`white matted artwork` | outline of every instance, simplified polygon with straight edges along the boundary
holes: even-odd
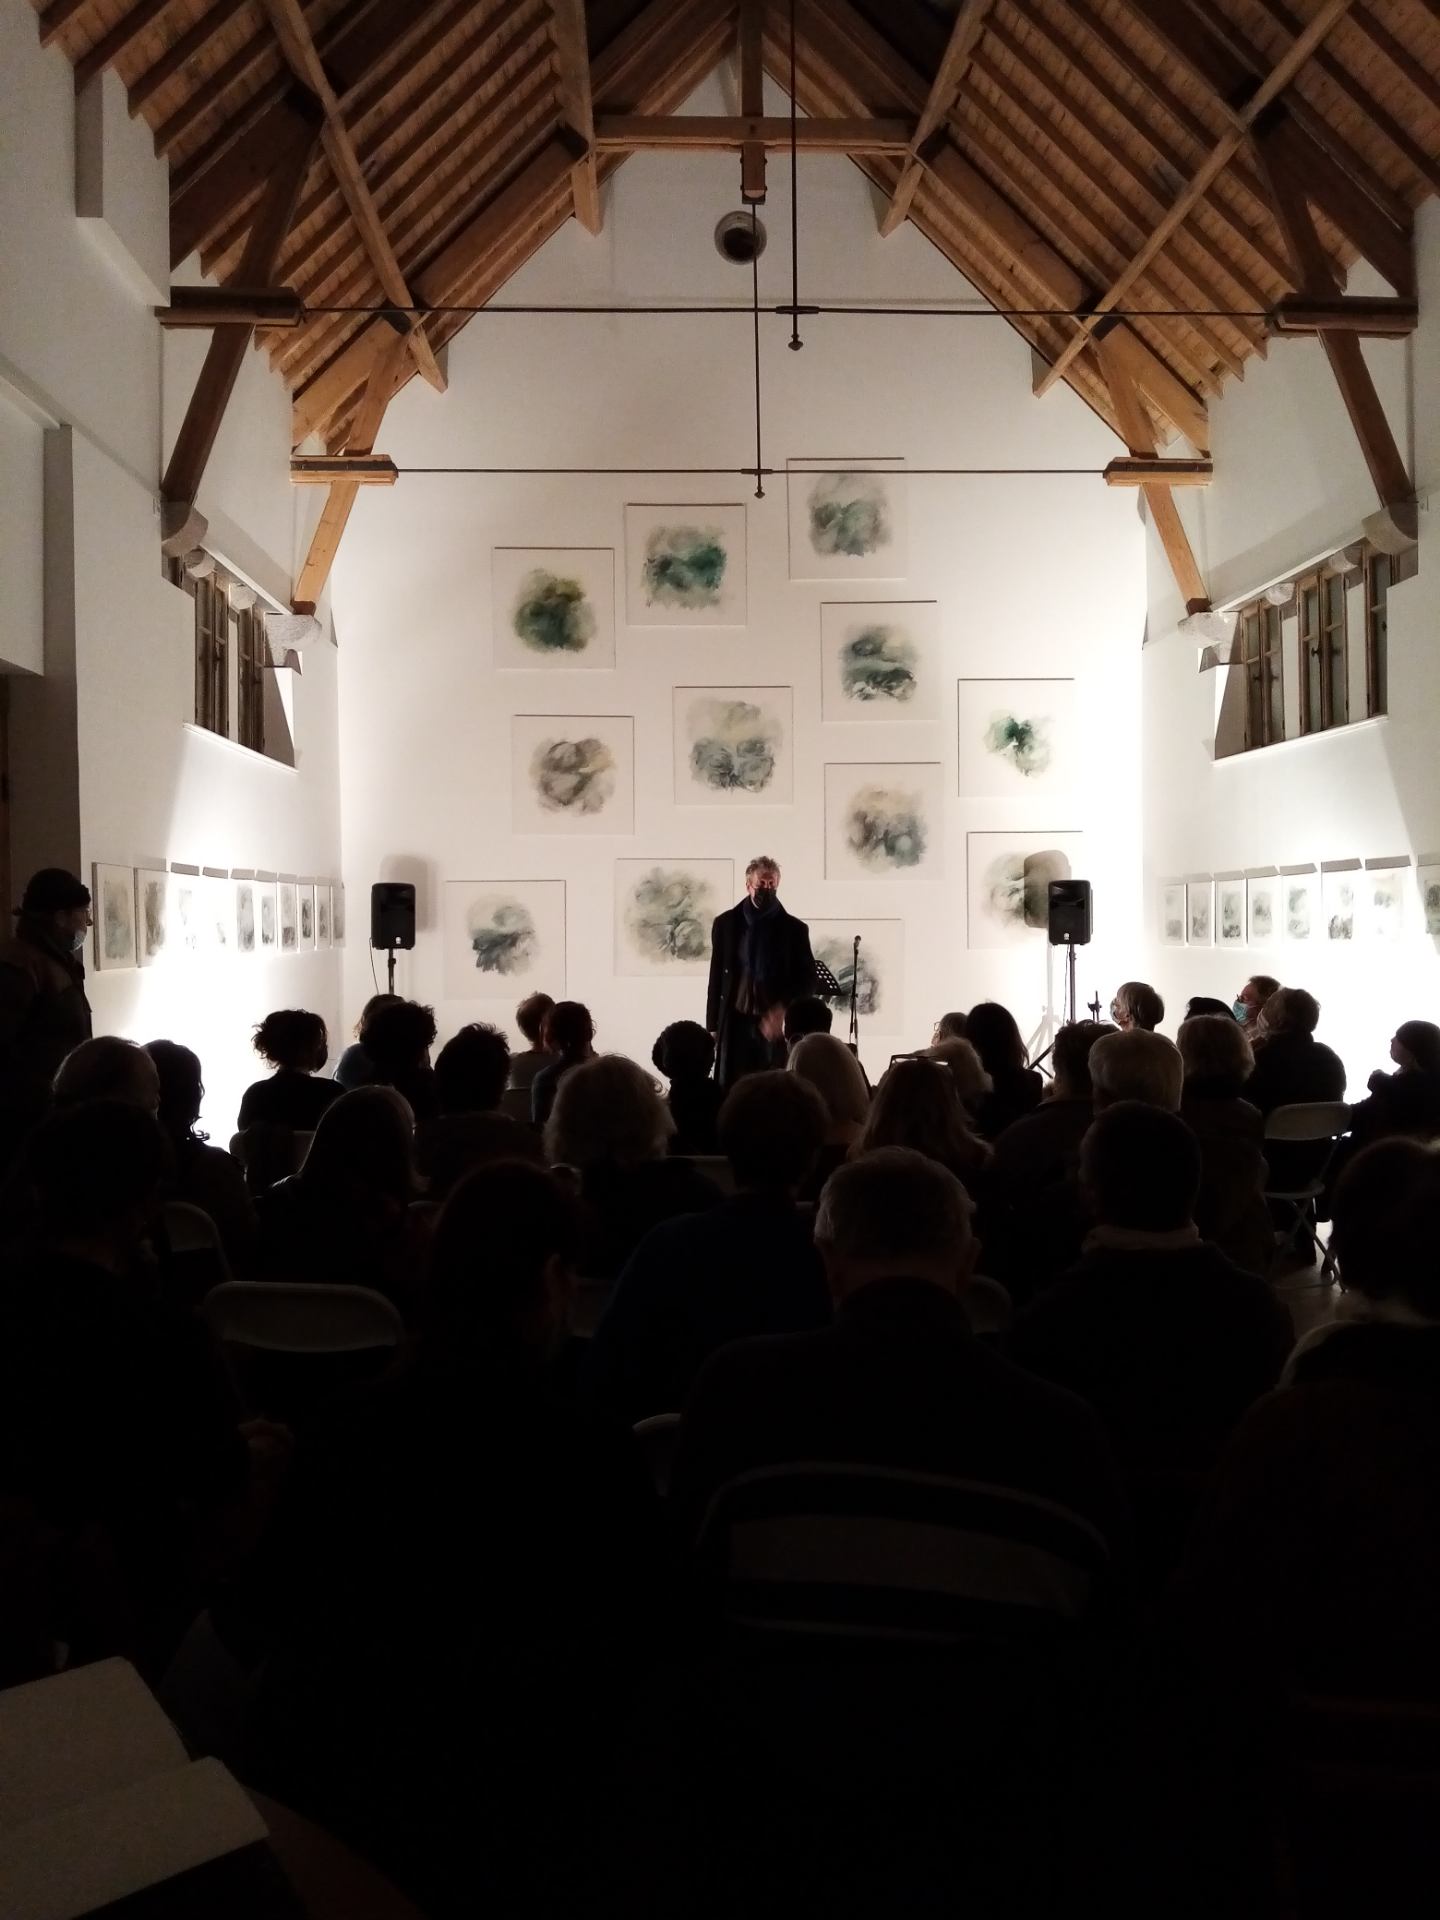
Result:
[[[1253,947],[1265,947],[1274,944],[1279,936],[1281,917],[1281,890],[1284,882],[1277,876],[1250,876],[1246,885],[1247,929],[1248,944]]]
[[[331,886],[325,882],[319,882],[315,890],[316,936],[316,945],[320,948],[329,948],[331,944]]]
[[[1362,878],[1356,869],[1322,870],[1322,902],[1325,937],[1332,942],[1350,942],[1355,938],[1357,897]]]
[[[445,994],[448,999],[500,999],[512,1001],[541,989],[557,1000],[565,996],[566,928],[565,882],[557,880],[476,880],[445,883]]]
[[[828,602],[821,606],[822,686],[822,720],[828,723],[930,723],[942,717],[939,606],[935,601],[895,602]]]
[[[712,922],[716,915],[733,905],[734,863],[728,859],[620,859],[615,864],[615,966],[618,976],[704,976],[709,969]]]
[[[1215,943],[1222,946],[1237,947],[1246,944],[1246,884],[1243,877],[1216,878],[1215,885]]]
[[[903,580],[908,572],[908,508],[903,460],[893,457],[844,456],[788,459],[786,463],[790,574],[792,581]]]
[[[235,921],[235,948],[239,954],[255,953],[259,945],[259,912],[255,884],[250,881],[236,881],[234,901]]]
[[[1364,909],[1362,930],[1368,937],[1384,941],[1398,941],[1404,933],[1405,919],[1405,897],[1409,884],[1409,861],[1403,864],[1367,869],[1364,875]]]
[[[896,1035],[903,1029],[904,925],[899,919],[810,920],[811,948],[816,960],[827,967],[841,986],[839,996],[817,991],[835,1013],[837,1033],[847,1028],[852,986],[855,982],[856,1009],[862,1032]],[[857,933],[861,937],[857,967],[854,941]]]
[[[282,881],[278,885],[278,904],[279,944],[282,951],[293,952],[298,948],[298,910],[297,887],[295,883]]]
[[[965,798],[1006,798],[1029,793],[1048,795],[1070,790],[1074,781],[1074,681],[1060,678],[996,679],[963,679],[958,682],[957,793]]]
[[[825,767],[825,874],[827,879],[940,880],[944,871],[943,829],[944,825],[943,769],[939,762],[906,763],[832,763]]]
[[[316,943],[315,918],[315,903],[316,891],[313,883],[306,882],[298,884],[297,891],[299,944],[302,949],[312,949]]]
[[[1079,832],[980,832],[967,834],[968,946],[972,949],[1006,947],[1043,939],[1048,926],[1048,891],[1050,882],[1073,877],[1083,838]]]
[[[132,868],[95,862],[92,869],[92,907],[96,969],[102,971],[134,967],[137,960],[135,908],[135,874]]]
[[[614,549],[501,547],[492,550],[493,662],[496,669],[613,669],[615,665]]]
[[[135,873],[135,914],[136,960],[141,967],[150,966],[166,958],[171,944],[170,875],[167,869],[137,869]]]
[[[1282,875],[1281,883],[1283,937],[1287,942],[1304,943],[1315,937],[1314,930],[1317,922],[1318,888],[1317,876],[1312,870],[1303,873]]]
[[[176,952],[183,956],[195,956],[214,947],[214,929],[209,910],[209,883],[199,874],[171,873],[169,887],[169,912],[172,941]]]
[[[275,952],[279,947],[279,926],[276,882],[257,882],[255,889],[256,949],[262,952]]]
[[[1160,890],[1160,944],[1171,946],[1183,946],[1186,942],[1186,890],[1183,883],[1164,883]]]
[[[631,625],[674,627],[744,627],[747,619],[746,509],[742,503],[656,504],[628,504],[625,511],[627,618]]]
[[[203,949],[218,954],[232,954],[237,948],[237,885],[229,879],[214,874],[203,876],[201,909],[205,919],[205,931],[202,942]],[[253,900],[250,920],[253,928]]]
[[[343,947],[345,943],[345,889],[343,883],[335,883],[331,890],[331,910],[332,942],[337,947]]]
[[[673,691],[675,799],[681,805],[790,804],[793,798],[793,690],[787,687],[678,687]]]
[[[1213,944],[1213,882],[1207,878],[1188,881],[1186,885],[1187,941],[1189,945],[1207,947]]]
[[[1417,866],[1417,883],[1421,906],[1421,919],[1426,935],[1434,939],[1440,939],[1440,863],[1428,862]]]
[[[517,715],[512,718],[512,830],[518,833],[630,834],[634,823],[634,723],[632,717]]]

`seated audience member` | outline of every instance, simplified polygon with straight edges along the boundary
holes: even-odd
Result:
[[[715,1355],[701,1373],[684,1411],[672,1497],[716,1610],[755,1640],[840,1647],[847,1638],[884,1646],[952,1643],[969,1632],[1003,1635],[1007,1619],[1028,1638],[1046,1621],[1064,1630],[1104,1612],[1124,1545],[1123,1505],[1105,1438],[1091,1409],[1020,1371],[972,1336],[961,1299],[976,1261],[968,1198],[949,1170],[911,1150],[884,1147],[832,1174],[820,1202],[815,1234],[835,1304],[834,1323],[812,1331],[738,1343]],[[1044,1553],[1037,1556],[1033,1515],[1042,1506],[1047,1516]]]
[[[1208,1015],[1222,1015],[1228,1018],[1235,1018],[1233,1006],[1209,996],[1192,996],[1187,1002],[1183,1018],[1188,1020]]]
[[[931,1045],[935,1046],[949,1039],[963,1039],[967,1037],[968,1018],[965,1012],[957,1010],[945,1013],[936,1021],[931,1038]]]
[[[1105,1034],[1090,1049],[1089,1062],[1094,1110],[1097,1114],[1118,1101],[1138,1101],[1173,1113],[1179,1111],[1184,1073],[1183,1061],[1176,1046],[1164,1037],[1145,1030],[1135,1029]]]
[[[554,1377],[582,1246],[580,1207],[562,1182],[542,1168],[508,1162],[476,1170],[449,1197],[432,1240],[423,1324],[412,1359],[338,1403],[301,1435],[290,1483],[249,1597],[249,1628],[266,1652],[252,1728],[254,1780],[339,1835],[388,1873],[429,1914],[586,1912],[595,1841],[588,1815],[669,1610],[656,1503],[630,1434],[580,1408]]]
[[[1255,1061],[1244,1027],[1229,1013],[1196,1017],[1181,1023],[1176,1039],[1185,1070],[1179,1111],[1200,1144],[1202,1171],[1194,1218],[1201,1235],[1247,1271],[1263,1275],[1269,1271],[1274,1249],[1273,1227],[1264,1196],[1267,1168],[1263,1118],[1243,1094]]]
[[[831,1033],[833,1026],[833,1009],[827,1001],[817,995],[804,995],[791,1002],[784,1010],[782,1033],[787,1045],[792,1047],[802,1038],[811,1033]]]
[[[994,1149],[973,1131],[953,1075],[944,1063],[926,1058],[895,1061],[882,1079],[873,1097],[867,1119],[851,1156],[856,1158],[883,1147],[908,1147],[946,1167],[961,1181],[977,1212],[971,1226],[983,1237],[986,1211],[992,1193]]]
[[[642,1240],[623,1270],[591,1344],[589,1379],[595,1397],[630,1421],[683,1407],[696,1374],[709,1355],[734,1340],[756,1335],[793,1332],[824,1324],[831,1312],[822,1269],[813,1245],[810,1216],[796,1206],[796,1196],[823,1141],[828,1115],[817,1091],[797,1075],[770,1071],[744,1076],[726,1097],[719,1119],[719,1139],[734,1176],[736,1193],[705,1213],[665,1222]]]
[[[1164,1002],[1156,990],[1147,983],[1138,981],[1128,981],[1117,988],[1110,1005],[1110,1018],[1121,1032],[1136,1030],[1153,1032],[1164,1018]]]
[[[723,1093],[712,1075],[715,1056],[714,1040],[705,1028],[690,1020],[668,1025],[657,1038],[652,1053],[652,1063],[669,1082],[667,1102],[675,1128],[668,1151],[681,1155],[712,1155],[717,1152],[716,1121]]]
[[[114,1101],[137,1108],[153,1116],[158,1114],[161,1094],[159,1072],[147,1051],[140,1044],[114,1036],[100,1036],[82,1043],[65,1058],[55,1077],[52,1100],[57,1110],[91,1101]]]
[[[1396,1070],[1388,1074],[1378,1069],[1368,1081],[1369,1097],[1351,1110],[1351,1139],[1359,1145],[1398,1134],[1430,1140],[1440,1134],[1440,1027],[1425,1021],[1402,1022],[1392,1039],[1389,1052]]]
[[[45,1121],[28,1142],[26,1166],[39,1209],[40,1241],[34,1253],[9,1263],[0,1297],[0,1489],[30,1505],[47,1532],[52,1639],[66,1647],[71,1665],[116,1653],[132,1657],[153,1680],[203,1598],[196,1586],[201,1528],[247,1487],[249,1461],[229,1383],[200,1321],[157,1304],[144,1245],[159,1198],[167,1151],[155,1119],[134,1105],[96,1100],[69,1106]]]
[[[372,1086],[343,1095],[323,1116],[302,1170],[265,1191],[258,1198],[261,1267],[266,1278],[357,1285],[383,1292],[406,1312],[413,1310],[413,1278],[410,1269],[417,1239],[408,1209],[419,1193],[413,1158],[413,1117],[404,1099],[390,1087]]]
[[[524,1050],[511,1054],[507,1088],[517,1092],[529,1092],[538,1073],[553,1062],[555,1056],[546,1050],[542,1043],[544,1021],[556,1003],[550,995],[536,992],[523,999],[515,1008],[515,1022],[528,1046]]]
[[[1286,1691],[1350,1699],[1440,1703],[1440,1641],[1435,1632],[1435,1597],[1440,1585],[1440,1296],[1433,1250],[1440,1205],[1440,1151],[1415,1141],[1394,1139],[1377,1143],[1358,1156],[1336,1187],[1332,1239],[1347,1293],[1333,1323],[1306,1336],[1287,1367],[1287,1383],[1250,1411],[1222,1463],[1217,1487],[1187,1556],[1182,1593],[1191,1634],[1243,1701],[1258,1694],[1274,1705]]]
[[[543,1145],[535,1129],[498,1111],[512,1062],[506,1037],[492,1026],[475,1022],[461,1029],[441,1050],[434,1065],[434,1083],[439,1112],[416,1126],[415,1147],[417,1169],[426,1180],[431,1201],[443,1200],[464,1173],[479,1165],[501,1159],[543,1160]]]
[[[197,1129],[204,1092],[200,1060],[190,1049],[166,1040],[150,1041],[145,1048],[159,1076],[158,1122],[170,1148],[171,1163],[165,1184],[166,1196],[200,1208],[213,1222],[232,1270],[242,1277],[253,1257],[257,1230],[254,1210],[246,1187],[244,1171],[230,1153],[208,1144],[206,1135]]]
[[[1267,1117],[1278,1106],[1300,1103],[1340,1101],[1344,1096],[1346,1080],[1344,1065],[1333,1051],[1314,1037],[1321,1009],[1316,998],[1301,988],[1281,988],[1267,1000],[1258,1021],[1254,1068],[1246,1087],[1246,1098]]]
[[[316,1014],[302,1010],[276,1010],[255,1028],[253,1050],[275,1070],[267,1079],[250,1084],[242,1098],[237,1121],[237,1132],[256,1126],[284,1127],[299,1132],[314,1132],[323,1113],[342,1096],[343,1089],[333,1080],[318,1077],[328,1056],[328,1036],[324,1021]]]
[[[413,1001],[399,998],[377,1009],[367,1024],[365,1045],[372,1067],[372,1085],[390,1088],[400,1094],[418,1121],[432,1118],[438,1110],[438,1097],[429,1055],[438,1034],[433,1009]]]
[[[1043,1090],[1042,1076],[1029,1065],[1024,1042],[1012,1014],[1000,1003],[986,1001],[973,1006],[967,1017],[965,1039],[974,1047],[992,1082],[992,1089],[981,1104],[977,1114],[978,1129],[987,1139],[994,1140],[1009,1123],[1038,1106]]]
[[[549,1119],[561,1079],[574,1067],[596,1057],[594,1046],[595,1028],[589,1010],[580,1003],[564,1001],[554,1004],[544,1018],[542,1036],[545,1051],[551,1056],[549,1064],[538,1070],[531,1083],[531,1121],[536,1127],[543,1127]]]
[[[374,1083],[374,1069],[366,1045],[370,1020],[379,1009],[398,1001],[400,996],[388,993],[378,993],[367,1000],[356,1023],[354,1040],[342,1051],[332,1077],[346,1091]]]
[[[790,1050],[786,1069],[814,1086],[826,1108],[827,1122],[824,1141],[800,1193],[801,1200],[814,1201],[833,1170],[846,1160],[859,1138],[869,1111],[870,1093],[863,1071],[848,1047],[835,1035],[818,1033],[802,1037]]]
[[[976,1124],[975,1118],[992,1090],[992,1082],[975,1048],[968,1040],[952,1036],[933,1043],[913,1057],[942,1065],[949,1071],[972,1127]]]
[[[1265,1006],[1280,989],[1280,982],[1271,976],[1255,975],[1247,979],[1229,1010],[1234,1018],[1253,1036]]]
[[[576,1065],[560,1082],[544,1138],[549,1161],[576,1169],[586,1219],[582,1271],[587,1280],[613,1280],[639,1243],[660,1221],[713,1208],[721,1198],[718,1188],[686,1160],[666,1157],[674,1122],[652,1079],[635,1063],[620,1055],[602,1055]]]
[[[1200,1150],[1194,1135],[1178,1116],[1139,1102],[1122,1102],[1099,1113],[1081,1148],[1081,1176],[1094,1220],[1081,1263],[1039,1297],[1013,1331],[1009,1353],[1017,1363],[1082,1396],[1101,1415],[1126,1472],[1139,1477],[1203,1474],[1213,1466],[1238,1419],[1277,1379],[1293,1338],[1289,1317],[1262,1280],[1237,1268],[1199,1235],[1192,1216],[1200,1182]]]

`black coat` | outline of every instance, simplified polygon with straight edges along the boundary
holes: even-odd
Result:
[[[710,973],[707,997],[706,1026],[712,1034],[719,1034],[733,1005],[740,978],[740,955],[744,926],[742,903],[717,916],[712,924]],[[778,908],[782,920],[776,935],[776,974],[771,986],[771,1004],[784,1006],[814,991],[816,974],[807,924]]]

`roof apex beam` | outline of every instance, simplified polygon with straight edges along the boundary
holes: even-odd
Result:
[[[584,0],[550,0],[551,23],[558,77],[558,89],[562,119],[579,135],[585,150],[577,160],[570,176],[576,220],[591,234],[599,234],[603,227],[594,133],[594,118],[588,36]]]
[[[888,237],[905,222],[925,168],[924,148],[932,135],[945,126],[981,38],[991,0],[962,0],[947,44],[916,126],[908,156],[895,190],[878,223],[881,236]]]
[[[596,120],[596,146],[601,153],[682,150],[738,150],[755,141],[768,148],[789,148],[793,130],[789,118],[758,116],[704,116],[686,115],[603,115]],[[913,143],[914,126],[910,121],[898,118],[799,119],[794,130],[797,145],[801,150],[905,156]]]

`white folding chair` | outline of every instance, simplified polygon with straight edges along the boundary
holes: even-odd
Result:
[[[403,1338],[403,1324],[396,1308],[382,1295],[367,1288],[319,1283],[231,1281],[213,1290],[202,1304],[202,1314],[216,1338],[228,1345],[295,1354],[335,1354],[397,1347]]]
[[[1308,1182],[1292,1187],[1266,1187],[1265,1200],[1290,1209],[1291,1221],[1284,1244],[1292,1248],[1306,1242],[1312,1253],[1321,1255],[1321,1285],[1332,1285],[1336,1277],[1336,1263],[1330,1248],[1319,1238],[1316,1202],[1324,1191],[1336,1145],[1349,1129],[1351,1109],[1345,1102],[1298,1102],[1274,1109],[1266,1119],[1265,1140],[1293,1143],[1329,1144],[1322,1161],[1317,1153],[1317,1168]]]

